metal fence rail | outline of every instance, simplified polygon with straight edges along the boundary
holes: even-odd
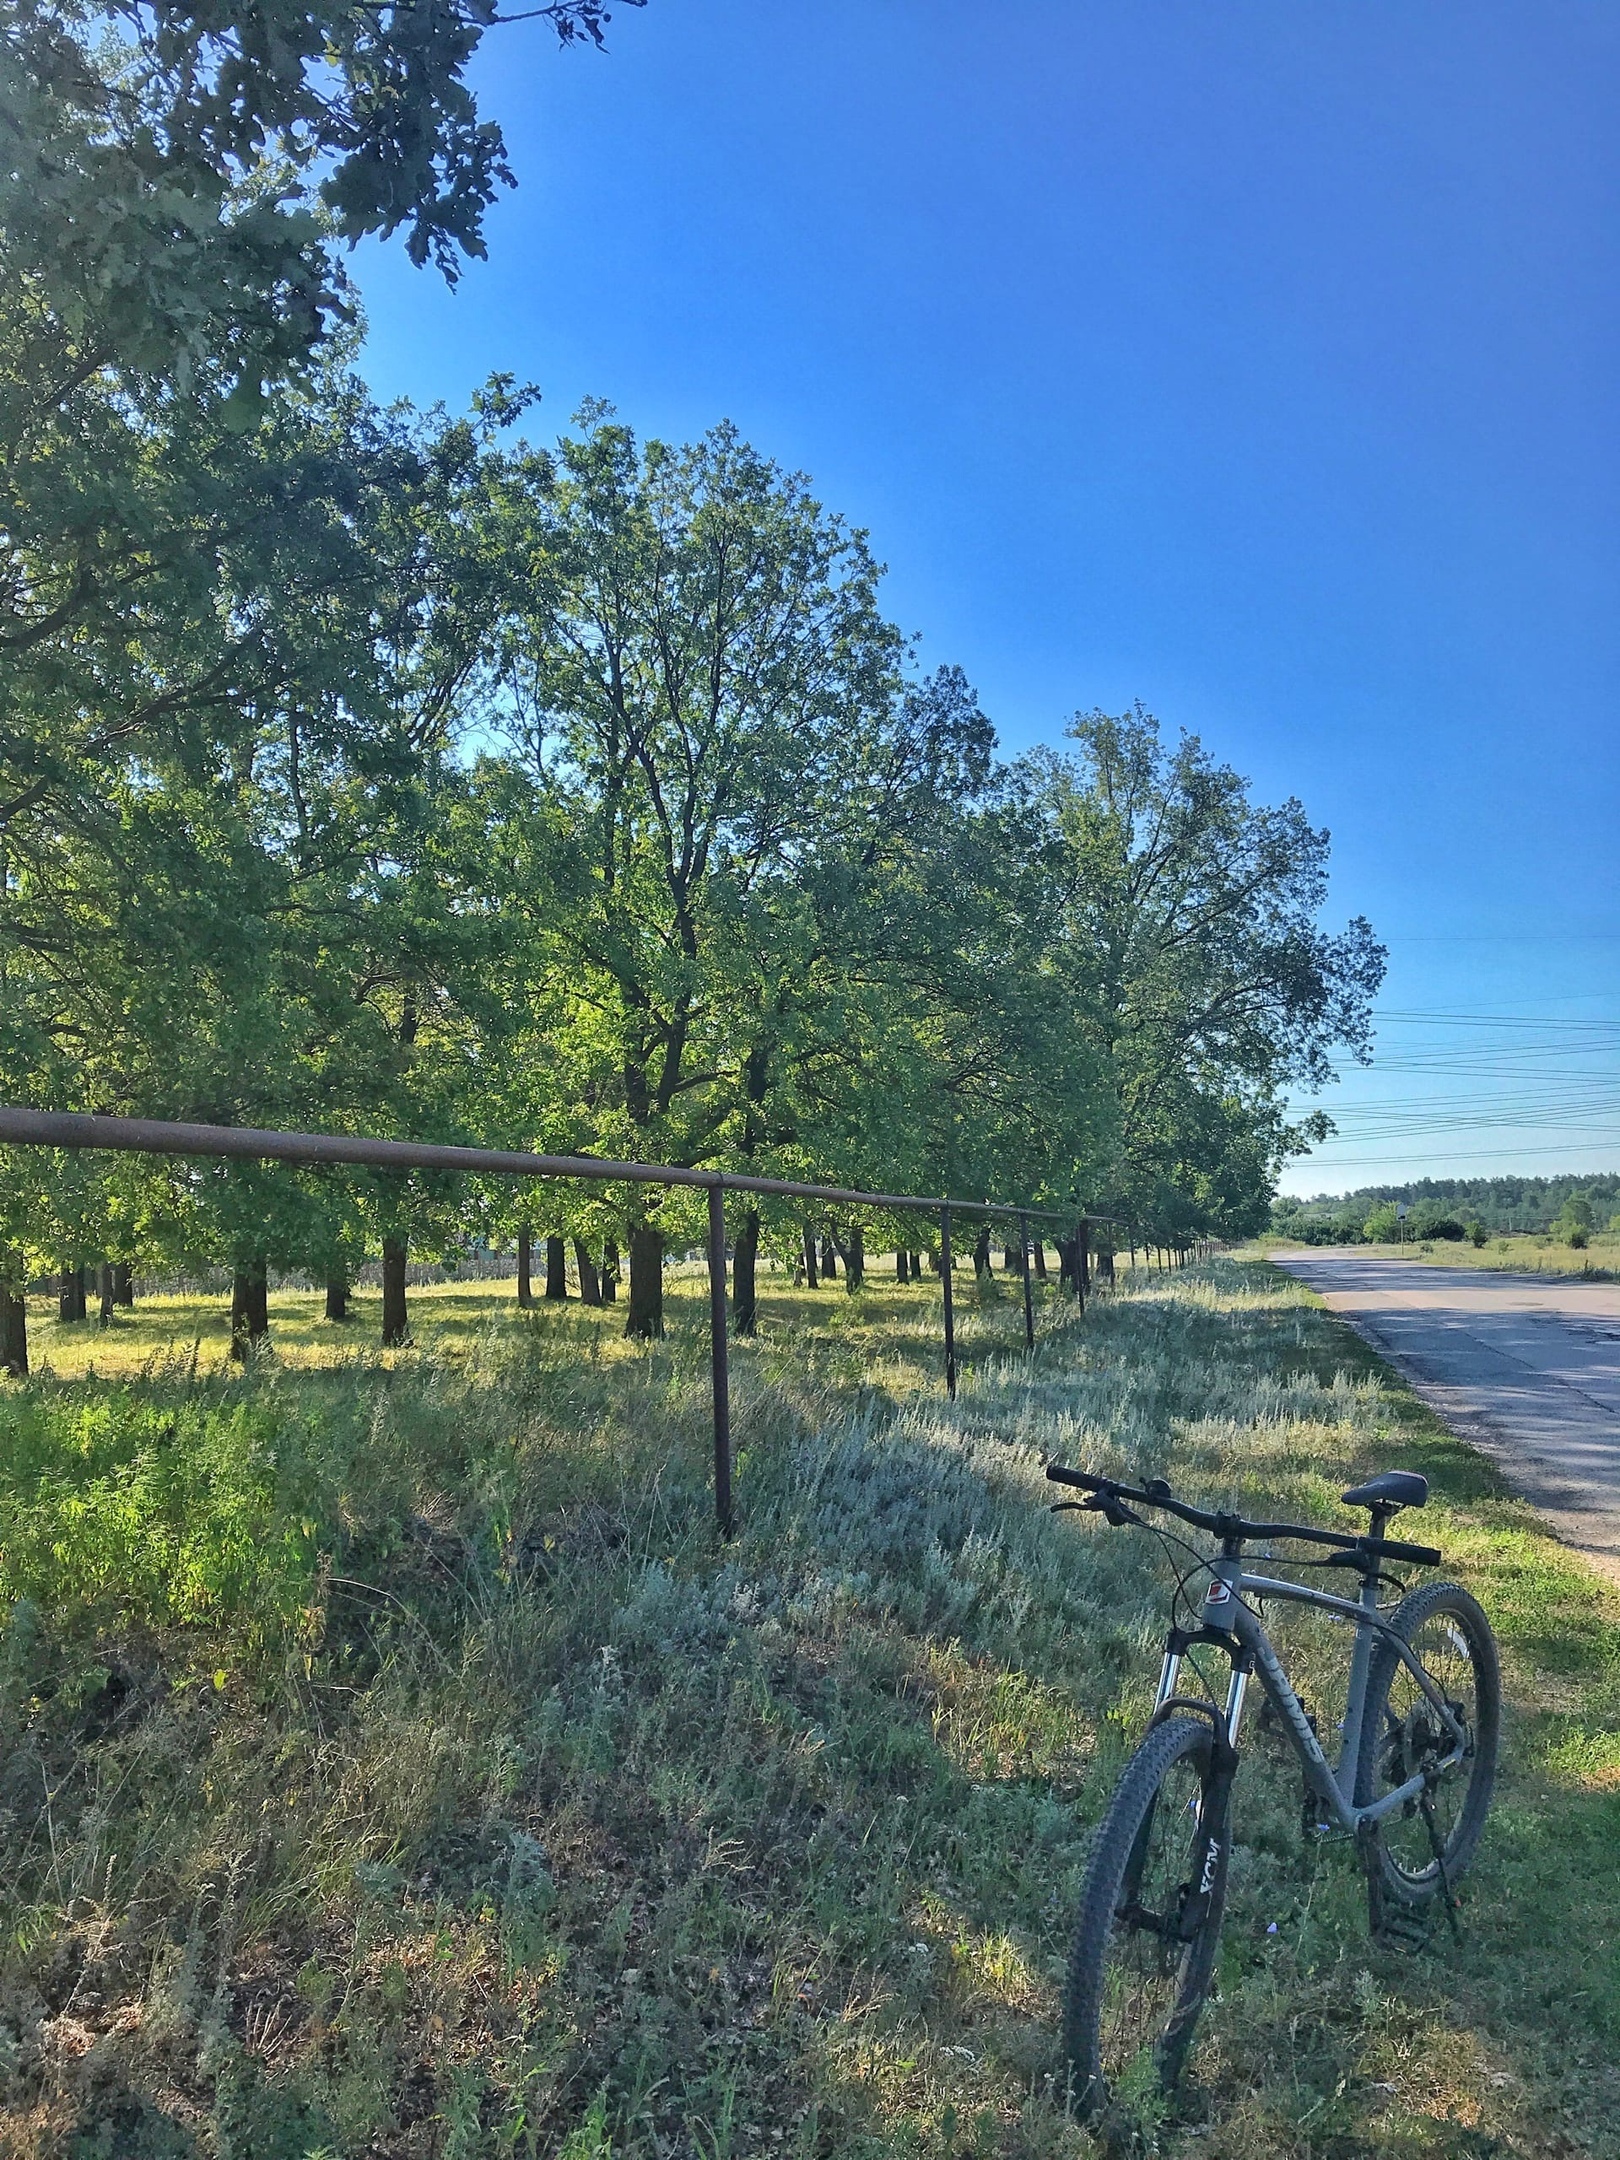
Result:
[[[1090,1225],[1114,1219],[1036,1207],[941,1196],[895,1195],[705,1169],[428,1143],[0,1107],[0,1143],[22,1146],[355,1167],[386,1171],[435,1170],[468,1174],[704,1188],[708,1195],[707,1259],[709,1279],[716,1516],[724,1536],[734,1529],[724,1196],[727,1191],[937,1217],[940,1228],[945,1384],[954,1399],[958,1377],[953,1298],[952,1214],[1017,1222],[1027,1349],[1035,1344],[1028,1223],[1037,1219],[1070,1225],[1076,1242],[1072,1288],[1084,1309]]]

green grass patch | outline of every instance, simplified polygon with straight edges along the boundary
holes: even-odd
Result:
[[[884,1286],[855,1299],[770,1289],[760,1342],[736,1348],[739,1538],[716,1543],[707,1488],[707,1376],[698,1285],[675,1291],[671,1340],[640,1350],[576,1307],[519,1318],[488,1286],[416,1294],[417,1353],[373,1359],[289,1301],[276,1312],[278,1353],[235,1375],[189,1354],[198,1315],[142,1319],[141,1368],[48,1376],[0,1392],[0,1570],[10,1619],[0,1652],[0,2150],[20,2156],[404,2156],[1086,2155],[1063,2110],[1055,2002],[1087,1841],[1150,1700],[1169,1579],[1152,1540],[1046,1512],[1045,1455],[1171,1476],[1192,1493],[1335,1520],[1341,1484],[1390,1463],[1425,1468],[1436,1490],[1424,1524],[1502,1635],[1510,1711],[1501,1794],[1465,1902],[1465,1940],[1402,1953],[1371,1944],[1351,1854],[1304,1841],[1294,1765],[1252,1721],[1220,1988],[1195,2059],[1194,2119],[1164,2126],[1160,2149],[1246,2160],[1620,2152],[1620,1643],[1614,1597],[1303,1288],[1259,1263],[1136,1278],[1079,1322],[1049,1306],[1034,1359],[1020,1350],[1015,1300],[964,1296],[968,1379],[954,1408],[938,1396],[938,1293]],[[1309,1701],[1332,1726],[1344,1638],[1306,1615],[1286,1638]]]

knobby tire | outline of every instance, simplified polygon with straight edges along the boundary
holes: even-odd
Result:
[[[1411,1647],[1447,1702],[1455,1707],[1468,1733],[1468,1751],[1459,1764],[1439,1778],[1428,1793],[1432,1826],[1416,1798],[1363,1832],[1372,1925],[1379,1930],[1387,1903],[1420,1908],[1439,1896],[1446,1900],[1477,1849],[1493,1791],[1500,1734],[1500,1665],[1488,1620],[1476,1600],[1457,1584],[1435,1583],[1409,1593],[1390,1617],[1392,1626]],[[1366,1805],[1445,1753],[1444,1729],[1393,1644],[1380,1637],[1371,1661],[1355,1788],[1357,1805]]]
[[[1127,1765],[1096,1838],[1082,1893],[1064,1996],[1064,2031],[1072,2104],[1081,2120],[1096,2122],[1175,2088],[1214,1972],[1225,1895],[1229,1841],[1226,1817],[1230,1787],[1215,1776],[1215,1731],[1204,1718],[1175,1717],[1151,1729]],[[1214,1818],[1215,1864],[1208,1894],[1190,1880],[1203,1825]],[[1189,1939],[1169,1931],[1180,1923]]]

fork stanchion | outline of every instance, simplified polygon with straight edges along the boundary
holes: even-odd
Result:
[[[951,1210],[948,1203],[941,1207],[941,1269],[946,1385],[949,1398],[955,1400],[957,1392],[957,1368],[954,1323],[953,1288],[953,1262],[951,1232]]]
[[[713,1397],[714,1472],[716,1517],[722,1537],[731,1538],[734,1528],[731,1482],[731,1450],[724,1191],[723,1180],[717,1178],[708,1187],[708,1263],[710,1298],[711,1362]]]
[[[1021,1211],[1018,1218],[1026,1349],[1033,1352],[1035,1341],[1028,1224],[1027,1215]]]

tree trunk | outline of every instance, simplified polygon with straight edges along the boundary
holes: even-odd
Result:
[[[350,1316],[348,1302],[349,1285],[346,1271],[340,1268],[328,1272],[325,1283],[325,1317],[328,1322],[346,1323]]]
[[[837,1278],[838,1269],[834,1245],[830,1238],[822,1238],[820,1255],[821,1273],[824,1280],[831,1281]]]
[[[864,1230],[858,1225],[851,1230],[846,1251],[845,1286],[848,1293],[852,1295],[862,1287],[864,1276]]]
[[[567,1300],[566,1247],[564,1238],[549,1234],[546,1239],[546,1281],[544,1295],[547,1300]]]
[[[104,1260],[100,1264],[98,1270],[99,1325],[105,1329],[112,1324],[115,1306],[112,1264]]]
[[[1082,1221],[1078,1233],[1077,1272],[1082,1301],[1090,1293],[1092,1286],[1089,1262],[1089,1224]]]
[[[532,1230],[527,1222],[520,1226],[517,1236],[517,1304],[520,1309],[529,1309],[533,1306],[532,1271]]]
[[[896,1278],[898,1283],[908,1283],[911,1278],[911,1265],[909,1253],[904,1249],[896,1251]]]
[[[1021,1264],[1017,1247],[1010,1242],[1003,1245],[1003,1272],[1021,1274]]]
[[[991,1240],[988,1228],[982,1228],[977,1235],[973,1248],[973,1266],[976,1277],[983,1279],[991,1274]]]
[[[604,1302],[616,1302],[620,1273],[620,1257],[618,1247],[614,1240],[610,1239],[605,1242],[603,1264],[601,1274],[601,1288]]]
[[[1043,1284],[1048,1281],[1046,1257],[1043,1240],[1038,1238],[1032,1241],[1031,1254],[1036,1279]]]
[[[267,1263],[261,1259],[254,1259],[233,1275],[231,1314],[231,1356],[239,1361],[246,1359],[250,1349],[258,1345],[268,1334],[267,1285]]]
[[[649,1339],[664,1335],[663,1288],[663,1234],[649,1225],[632,1225],[629,1234],[630,1276],[626,1336]]]
[[[574,1251],[582,1304],[589,1307],[599,1307],[603,1301],[600,1281],[592,1257],[584,1240],[577,1237],[574,1241]]]
[[[749,1209],[733,1248],[733,1331],[740,1337],[752,1337],[757,1331],[757,1293],[756,1274],[761,1220],[757,1210]]]
[[[923,1259],[921,1253],[914,1251],[910,1253],[911,1273],[911,1280],[920,1282],[923,1277]]]
[[[113,1292],[115,1304],[126,1309],[133,1309],[135,1302],[132,1262],[124,1261],[113,1263]]]
[[[812,1232],[807,1229],[804,1233],[803,1242],[803,1250],[805,1285],[812,1290],[819,1286],[819,1277],[816,1241]]]
[[[408,1239],[397,1235],[384,1238],[382,1250],[382,1277],[383,1307],[381,1340],[385,1347],[401,1347],[410,1342],[407,1302]]]
[[[87,1315],[86,1269],[82,1265],[75,1268],[62,1268],[59,1282],[59,1321],[64,1325],[84,1320]]]
[[[0,1278],[0,1371],[22,1379],[28,1372],[26,1288],[25,1277],[20,1267],[14,1277]]]

